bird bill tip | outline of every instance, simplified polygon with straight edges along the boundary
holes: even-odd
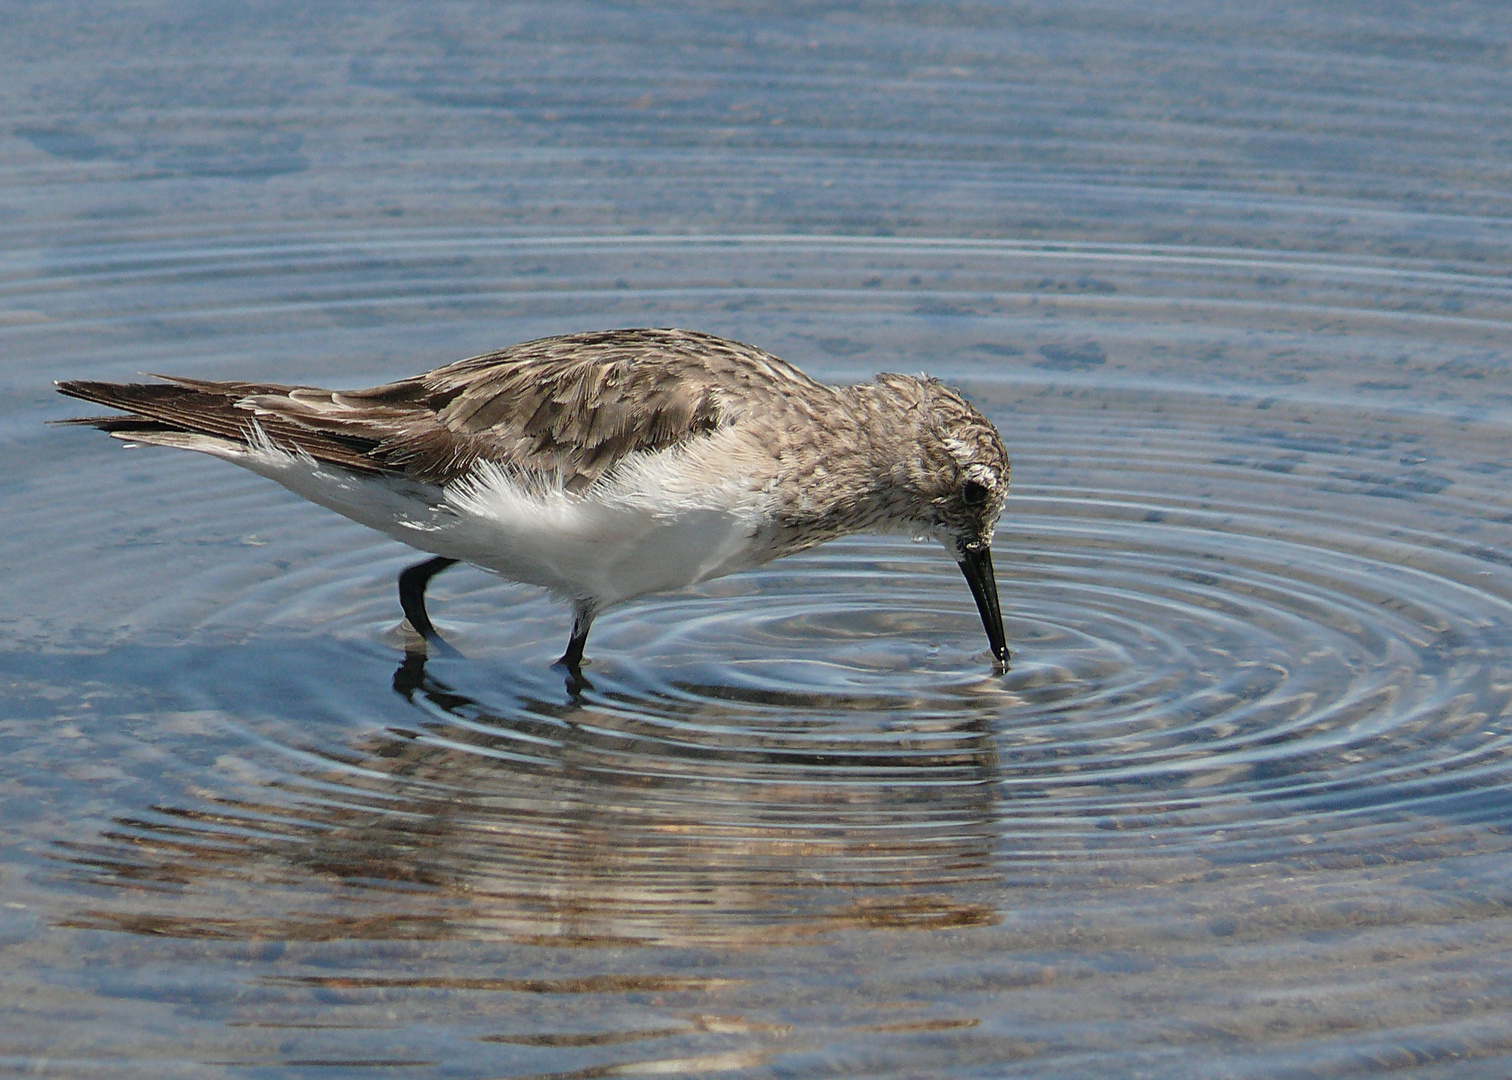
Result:
[[[975,547],[963,546],[959,551],[958,562],[970,588],[989,641],[990,650],[1000,671],[1006,671],[1010,654],[1008,649],[990,548],[985,544]]]

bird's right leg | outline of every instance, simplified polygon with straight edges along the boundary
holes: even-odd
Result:
[[[431,578],[456,563],[457,559],[438,556],[409,567],[398,576],[398,589],[401,606],[412,628],[428,642],[444,646],[445,642],[441,639],[428,615],[425,604],[425,591]]]

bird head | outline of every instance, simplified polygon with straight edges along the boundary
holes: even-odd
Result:
[[[890,383],[896,391],[905,391],[904,382],[912,383],[919,395],[915,407],[919,453],[906,455],[904,483],[911,496],[910,515],[915,529],[940,541],[959,565],[969,585],[997,662],[1006,667],[1008,651],[991,555],[992,538],[1006,502],[1010,479],[1010,460],[995,425],[959,394],[936,380],[883,375],[878,382]]]

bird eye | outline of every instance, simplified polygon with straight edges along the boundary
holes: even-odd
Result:
[[[984,485],[974,480],[967,480],[963,486],[962,491],[962,497],[967,506],[974,507],[984,505],[989,495],[989,489]]]

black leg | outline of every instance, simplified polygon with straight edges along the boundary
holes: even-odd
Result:
[[[565,652],[558,662],[572,672],[576,673],[580,668],[587,639],[595,614],[594,608],[580,601],[574,608],[574,623],[571,637]]]
[[[444,645],[427,614],[424,594],[430,579],[440,572],[455,564],[459,560],[438,556],[409,567],[398,576],[398,589],[401,606],[412,628],[428,642]]]

